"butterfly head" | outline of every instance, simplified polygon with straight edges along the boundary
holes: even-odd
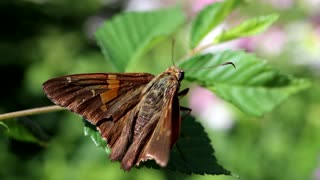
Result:
[[[172,74],[176,77],[178,81],[182,81],[184,78],[184,71],[181,69],[175,66],[172,66],[168,68],[167,71],[168,72]]]

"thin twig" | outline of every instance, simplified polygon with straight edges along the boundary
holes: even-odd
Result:
[[[7,119],[15,118],[24,116],[40,114],[52,112],[62,110],[66,109],[65,108],[55,105],[51,106],[49,106],[37,108],[30,109],[24,110],[13,112],[2,114],[0,114],[0,121]]]
[[[193,56],[200,53],[201,52],[206,49],[211,47],[212,46],[216,44],[213,43],[210,43],[203,45],[197,48],[195,48],[189,51],[185,57],[183,58],[184,60]]]
[[[208,43],[210,44],[206,44],[195,49],[191,52],[190,56],[192,56],[199,53],[208,48],[209,48],[215,44],[213,43]]]

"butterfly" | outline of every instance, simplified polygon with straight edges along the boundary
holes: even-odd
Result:
[[[96,127],[111,149],[110,159],[114,161],[120,161],[122,169],[129,171],[134,165],[139,166],[142,161],[153,160],[163,168],[168,164],[170,151],[172,147],[176,142],[178,138],[180,130],[181,122],[180,110],[186,110],[190,112],[191,109],[180,107],[179,102],[179,96],[187,95],[188,89],[179,92],[180,83],[184,78],[184,71],[175,66],[171,66],[163,72],[157,76],[147,73],[103,73],[81,74],[70,75],[54,78],[47,81],[43,84],[43,89],[48,98],[54,103],[80,115]]]

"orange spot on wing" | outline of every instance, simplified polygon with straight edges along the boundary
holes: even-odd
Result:
[[[116,97],[117,97],[118,93],[118,89],[111,89],[107,91],[100,94],[100,99],[101,97],[102,104],[105,104],[110,101]]]
[[[108,89],[115,89],[120,87],[120,81],[118,80],[114,80],[108,79],[110,80],[107,80],[108,85]]]
[[[101,110],[105,112],[106,110],[107,112],[107,107],[104,103],[100,108]]]
[[[108,79],[115,80],[117,79],[117,75],[111,74],[109,74],[108,77]]]

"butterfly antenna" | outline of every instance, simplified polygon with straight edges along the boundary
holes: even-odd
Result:
[[[173,65],[176,66],[174,60],[174,51],[175,43],[175,39],[172,39],[171,46],[171,60]]]
[[[220,66],[231,65],[236,69],[236,67],[234,63],[229,61],[221,64],[220,64],[212,66],[210,66],[202,68],[188,69],[183,69],[186,71],[192,71],[197,70],[208,69],[218,67]]]

